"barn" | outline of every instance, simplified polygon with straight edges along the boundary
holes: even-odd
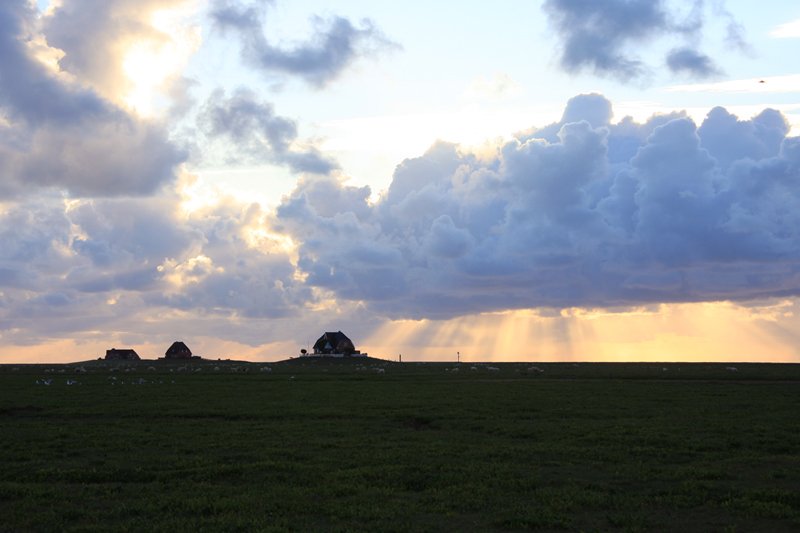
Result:
[[[165,359],[192,359],[192,352],[184,342],[180,341],[175,341],[167,350],[165,353]]]
[[[341,331],[335,332],[325,332],[315,343],[313,349],[313,356],[344,357],[349,357],[353,356],[360,357],[364,357],[368,354],[363,354],[356,349],[352,341]]]
[[[112,348],[107,350],[106,351],[105,360],[118,361],[139,361],[140,357],[135,350],[131,349],[120,349]]]

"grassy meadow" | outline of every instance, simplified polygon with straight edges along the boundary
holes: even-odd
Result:
[[[459,364],[295,360],[272,365],[197,360],[187,365],[159,362],[0,366],[0,531],[346,531],[524,531],[800,531],[800,365],[712,364]]]

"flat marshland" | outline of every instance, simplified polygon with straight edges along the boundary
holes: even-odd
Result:
[[[149,361],[113,364],[101,362],[67,365],[7,365],[0,367],[0,531],[270,531],[296,530],[445,531],[463,530],[800,531],[800,365],[764,364],[459,364],[297,360],[274,364],[193,361],[184,365]]]

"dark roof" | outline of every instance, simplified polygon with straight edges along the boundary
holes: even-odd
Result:
[[[168,349],[165,353],[165,357],[191,357],[192,353],[190,349],[181,341],[175,341]]]
[[[314,353],[353,353],[356,351],[353,342],[344,334],[340,331],[335,332],[326,332],[315,342],[313,349]]]
[[[140,360],[140,358],[136,351],[132,349],[119,349],[114,348],[106,350],[105,360]]]

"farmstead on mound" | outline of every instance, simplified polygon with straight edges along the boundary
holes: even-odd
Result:
[[[186,344],[181,341],[175,341],[168,349],[165,353],[165,359],[192,359],[192,353]]]
[[[105,360],[116,360],[139,361],[140,357],[135,350],[131,349],[120,349],[113,348],[106,350]]]
[[[335,332],[325,332],[315,343],[313,349],[313,354],[307,354],[311,356],[334,357],[367,357],[368,354],[362,353],[356,349],[352,341],[341,331]]]

